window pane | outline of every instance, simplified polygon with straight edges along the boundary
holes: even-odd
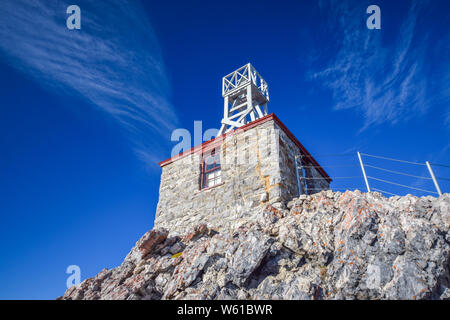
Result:
[[[214,168],[214,158],[210,156],[209,156],[205,159],[206,171],[208,171]]]
[[[220,155],[220,150],[214,149],[209,153],[203,154],[203,163],[204,161],[202,176],[203,176],[202,180],[203,180],[202,188],[212,187],[222,182],[221,176]]]

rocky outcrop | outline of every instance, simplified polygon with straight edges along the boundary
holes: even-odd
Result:
[[[201,224],[184,237],[172,236],[165,230],[151,230],[140,239],[121,265],[111,270],[104,270],[96,276],[68,289],[62,299],[450,299],[450,238],[449,234],[450,216],[450,194],[445,194],[439,198],[410,196],[385,198],[380,193],[338,192],[325,191],[311,196],[303,196],[290,202],[285,211],[268,206],[255,208],[260,218],[256,221],[244,223],[229,233],[220,233]]]

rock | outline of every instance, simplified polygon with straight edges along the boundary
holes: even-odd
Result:
[[[200,224],[196,226],[195,226],[193,231],[185,236],[183,239],[184,242],[188,242],[194,239],[195,238],[205,234],[208,232],[208,228],[206,224]]]
[[[60,299],[130,299],[300,299],[304,300],[325,299],[450,299],[450,211],[450,194],[445,194],[439,198],[410,196],[385,198],[380,193],[363,193],[359,191],[340,193],[327,190],[313,195],[303,195],[288,203],[289,213],[281,206],[264,205],[250,210],[233,224],[235,229],[213,231],[205,224],[197,225],[182,237],[170,236],[167,230],[157,229],[145,233],[126,257],[121,265],[111,270],[104,269],[96,276],[68,289]]]
[[[183,245],[179,242],[176,243],[170,247],[169,252],[172,254],[176,254],[180,253],[183,249]]]
[[[228,278],[237,286],[242,286],[255,269],[258,268],[261,262],[267,253],[273,241],[273,239],[266,235],[253,229],[252,232],[246,233],[244,237],[240,238],[240,242],[238,248],[233,254],[230,264]]]
[[[130,252],[125,259],[125,261],[129,261],[135,264],[139,263],[145,256],[153,252],[154,249],[166,239],[168,235],[168,231],[164,229],[157,229],[155,230],[151,230],[144,234],[141,238],[136,244],[136,245]]]
[[[295,205],[295,203],[298,199],[299,198],[294,198],[294,199],[288,202],[287,205],[287,207],[290,211],[294,205]]]
[[[141,240],[138,246],[139,251],[140,251],[142,256],[144,256],[151,252],[154,247],[155,249],[155,247],[166,239],[169,232],[163,229],[164,230],[153,230],[147,233]]]

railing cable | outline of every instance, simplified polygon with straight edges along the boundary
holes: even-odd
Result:
[[[396,174],[408,176],[416,178],[423,179],[432,180],[432,178],[428,177],[418,176],[410,174],[397,171],[391,170],[386,169],[371,165],[367,164],[364,165],[367,167],[368,167],[384,171]]]
[[[443,167],[450,168],[450,165],[439,164],[435,163],[431,163],[431,165]]]
[[[348,167],[346,168],[351,167],[358,167],[358,165],[327,165],[325,166],[301,166],[304,168],[341,168]]]
[[[333,181],[335,179],[351,179],[360,178],[360,176],[349,176],[347,177],[332,177]],[[325,179],[321,177],[310,177],[312,178],[306,177],[308,178],[303,177],[300,179],[311,180],[321,180]]]
[[[382,182],[399,186],[416,190],[426,192],[432,193],[434,194],[438,194],[437,192],[429,191],[431,190],[426,190],[409,186],[392,182],[390,181],[385,180],[376,178],[369,176],[366,177],[368,178]]]
[[[316,156],[310,155],[301,155],[301,157],[309,157],[313,158],[314,156],[314,158],[323,157],[331,157],[348,156],[354,156],[354,154],[350,153],[345,153],[343,154],[330,154],[314,155]],[[299,155],[298,157],[300,157]]]
[[[424,163],[420,163],[408,161],[402,160],[391,158],[379,156],[373,155],[362,153],[360,154],[366,156],[370,157],[382,159],[387,160],[400,162],[405,163],[417,165],[420,165],[425,166],[425,164]]]

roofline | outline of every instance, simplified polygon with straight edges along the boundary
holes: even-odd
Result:
[[[158,163],[160,167],[162,167],[191,154],[200,152],[204,152],[206,148],[207,149],[212,148],[220,144],[227,136],[231,136],[248,130],[268,121],[273,120],[309,159],[326,180],[330,183],[332,180],[326,172],[291,132],[281,121],[274,113],[272,113],[264,117],[258,119],[227,133],[225,133],[220,136],[214,138],[194,147],[189,150],[167,159]]]

